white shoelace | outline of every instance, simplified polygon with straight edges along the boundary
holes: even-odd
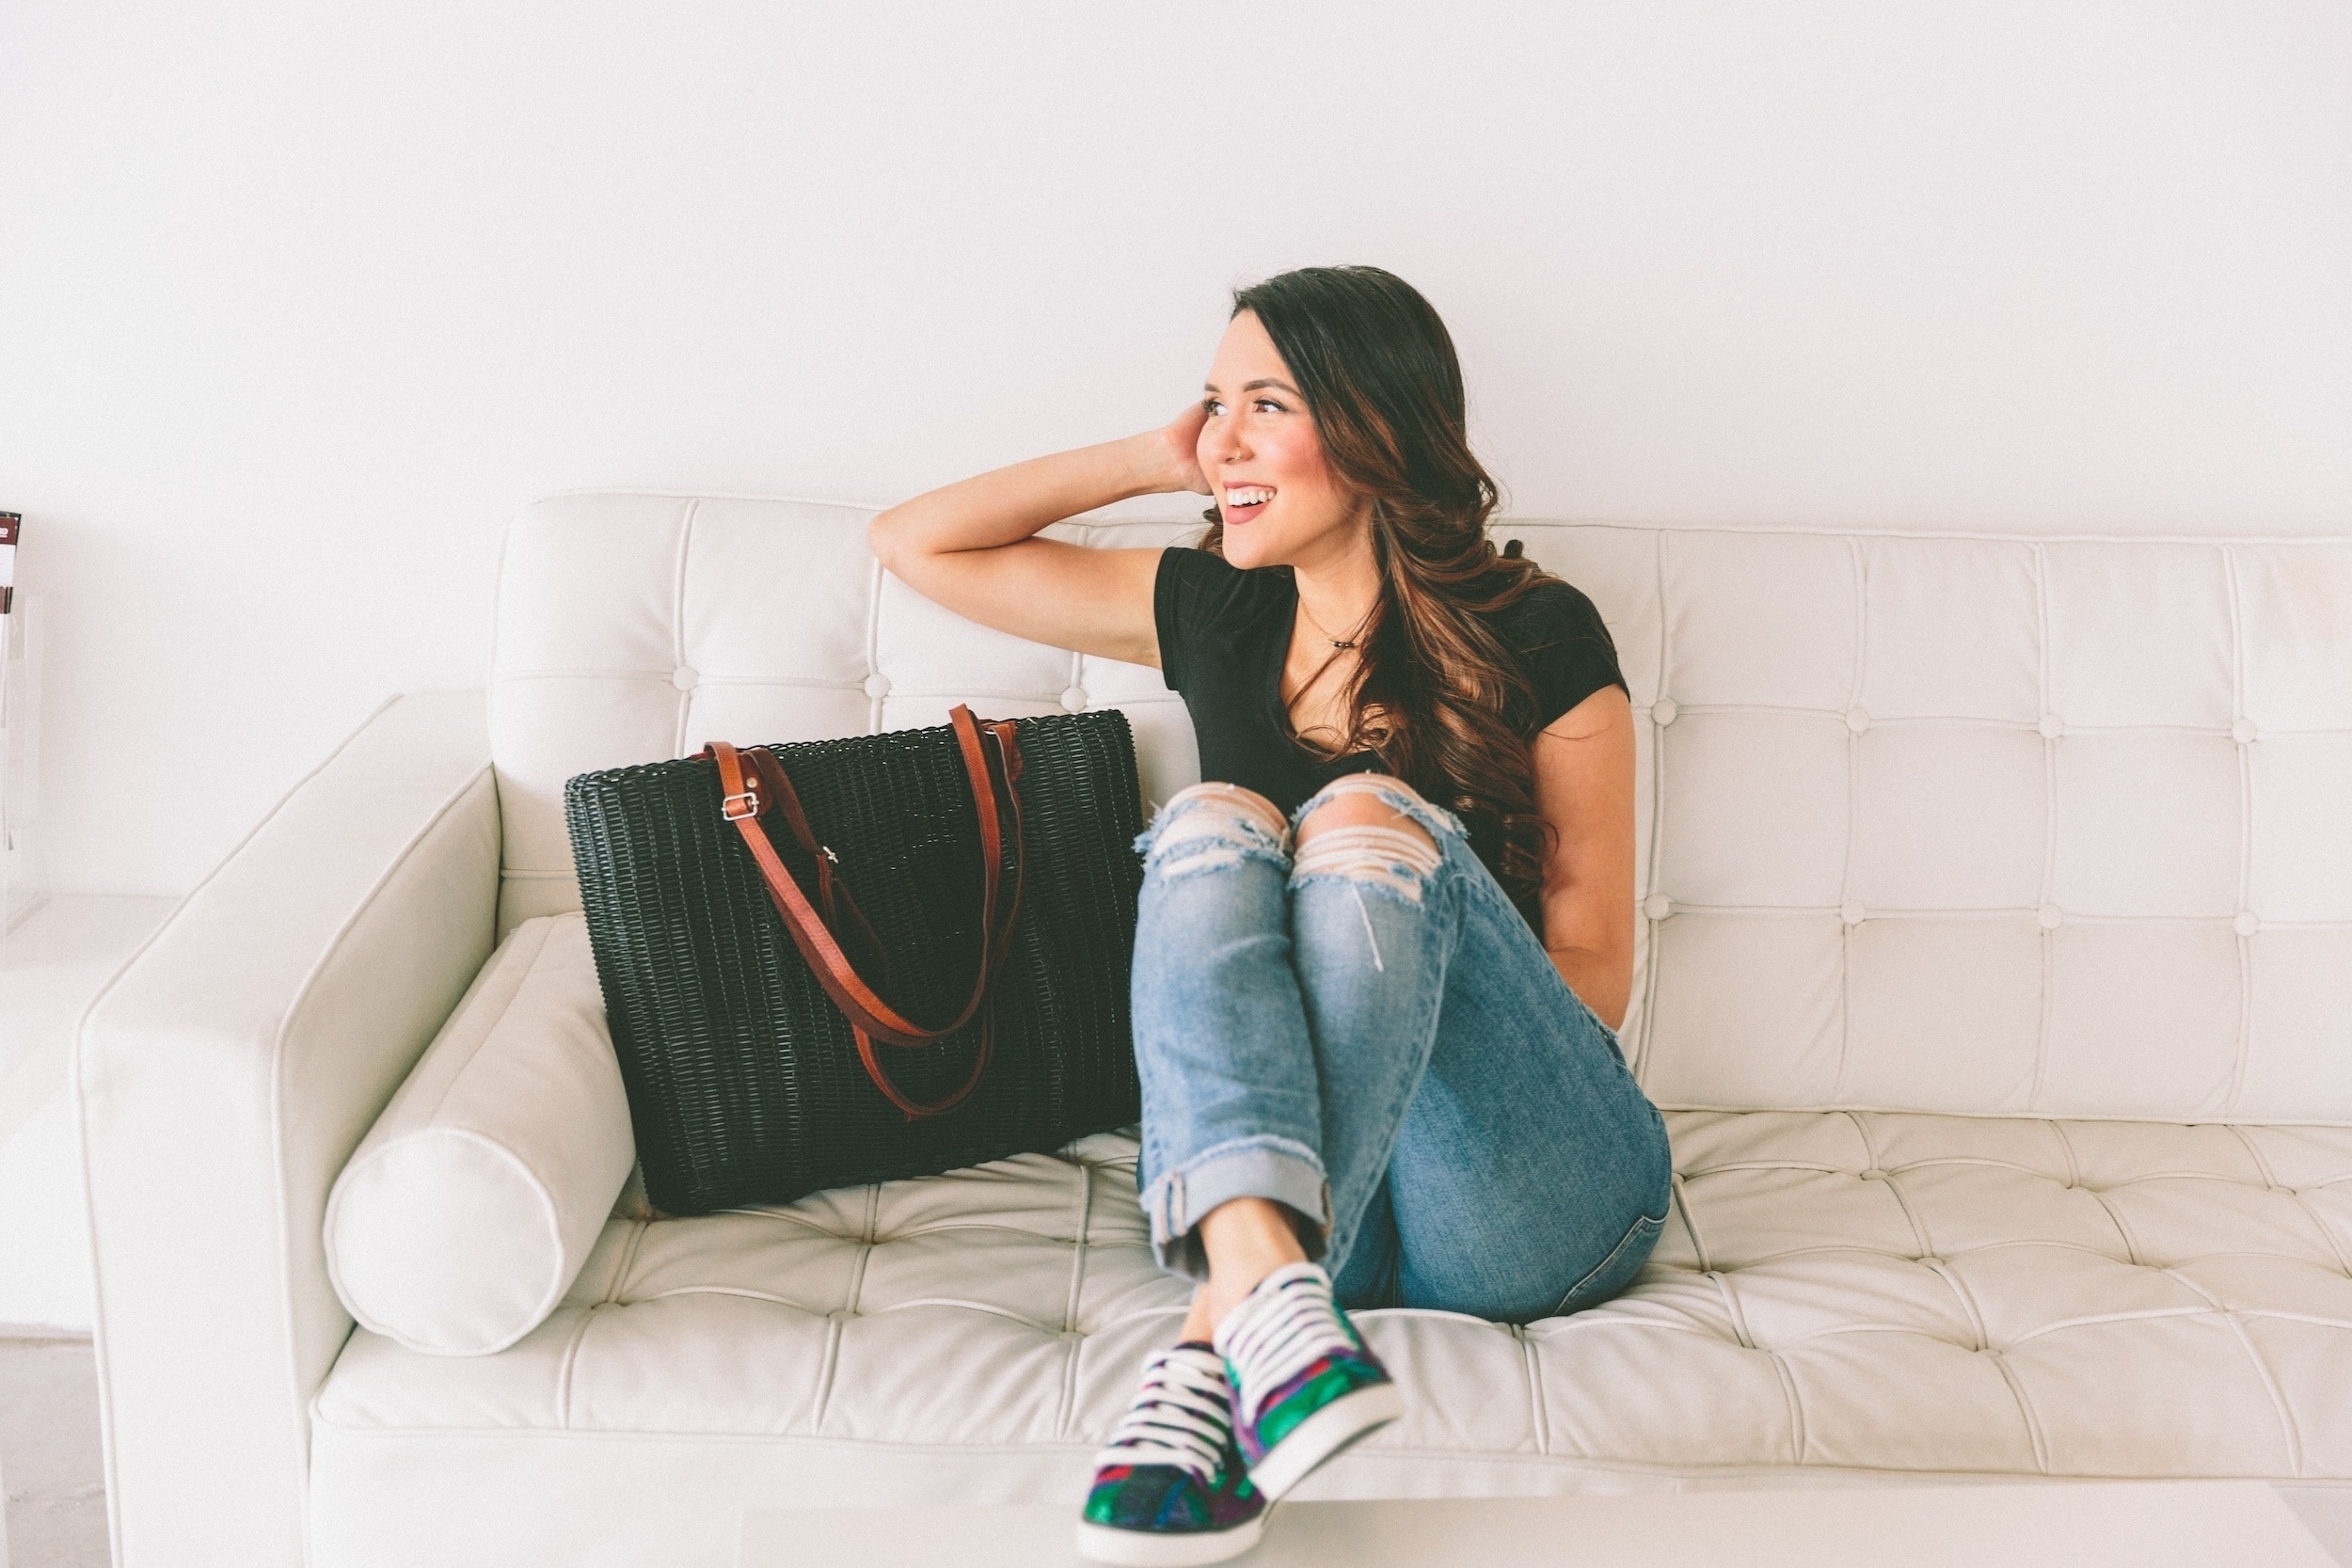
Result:
[[[1222,1361],[1209,1351],[1180,1348],[1156,1353],[1145,1362],[1142,1388],[1099,1456],[1098,1465],[1169,1465],[1187,1470],[1206,1487],[1214,1487],[1232,1426],[1229,1387]]]
[[[1227,1316],[1214,1337],[1219,1353],[1238,1374],[1234,1411],[1241,1421],[1253,1428],[1268,1395],[1322,1357],[1337,1352],[1357,1353],[1359,1346],[1347,1332],[1334,1304],[1330,1283],[1320,1266],[1296,1262],[1274,1273]]]

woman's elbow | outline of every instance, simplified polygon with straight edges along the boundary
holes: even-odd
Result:
[[[898,561],[903,544],[902,531],[895,515],[895,509],[886,509],[870,518],[866,531],[866,537],[870,551],[885,571],[898,575]]]

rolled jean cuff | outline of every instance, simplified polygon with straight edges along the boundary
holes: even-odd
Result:
[[[1240,1197],[1264,1198],[1286,1206],[1303,1222],[1294,1226],[1310,1260],[1318,1260],[1325,1255],[1331,1220],[1329,1188],[1320,1158],[1303,1144],[1275,1135],[1255,1135],[1218,1145],[1159,1177],[1142,1195],[1142,1205],[1149,1219],[1153,1253],[1163,1270],[1200,1282],[1209,1278],[1207,1259],[1198,1233],[1199,1220],[1223,1203]]]

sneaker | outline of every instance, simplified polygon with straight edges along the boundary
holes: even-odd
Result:
[[[1255,1486],[1268,1503],[1281,1497],[1317,1465],[1404,1413],[1402,1393],[1334,1302],[1328,1276],[1320,1266],[1301,1261],[1268,1275],[1225,1319],[1214,1336],[1233,1387],[1236,1435]]]
[[[1259,1543],[1266,1499],[1252,1482],[1233,1440],[1231,1395],[1223,1362],[1210,1347],[1191,1344],[1158,1353],[1147,1360],[1138,1397],[1098,1457],[1094,1481],[1078,1527],[1077,1548],[1089,1560],[1137,1568],[1184,1568],[1218,1562],[1248,1551]]]

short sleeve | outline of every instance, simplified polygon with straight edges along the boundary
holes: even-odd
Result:
[[[1537,719],[1534,729],[1543,729],[1603,687],[1613,685],[1631,693],[1622,674],[1613,640],[1597,608],[1585,594],[1565,581],[1551,578],[1532,591],[1508,611],[1506,638],[1518,653],[1535,692]]]
[[[1176,546],[1163,549],[1155,576],[1154,599],[1155,628],[1163,683],[1170,691],[1183,689],[1184,657],[1190,626],[1198,617],[1192,613],[1194,595],[1182,557],[1202,553]]]
[[[1171,546],[1163,550],[1155,576],[1154,614],[1164,684],[1171,690],[1183,691],[1191,676],[1193,655],[1203,637],[1232,632],[1239,622],[1264,611],[1276,592],[1271,574],[1236,569],[1220,557],[1197,548]]]

